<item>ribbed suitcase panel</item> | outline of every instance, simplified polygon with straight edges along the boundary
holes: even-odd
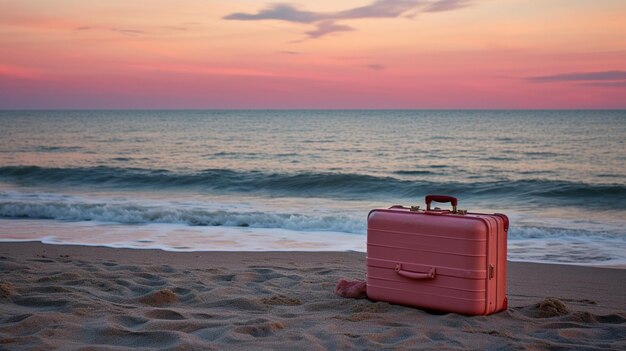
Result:
[[[476,270],[485,267],[486,255],[472,254],[462,255],[441,250],[439,251],[427,251],[417,250],[396,246],[380,246],[377,244],[367,244],[368,257],[372,257],[389,260],[394,260],[400,263],[411,263],[424,265],[453,267],[461,269]]]
[[[488,272],[483,265],[478,269],[472,270],[465,268],[457,268],[449,266],[440,265],[436,267],[436,274],[439,276],[447,276],[468,279],[476,279],[485,280],[488,276]],[[374,267],[386,269],[394,269],[398,263],[397,259],[387,259],[389,260],[367,257],[367,267]],[[434,267],[431,265],[402,262],[403,269],[415,272],[425,272]]]
[[[457,277],[437,275],[436,280],[425,281],[419,284],[419,285],[407,278],[401,277],[390,277],[388,269],[369,266],[368,269],[368,275],[370,277],[370,285],[377,287],[391,287],[402,290],[433,295],[441,297],[444,296],[452,296],[463,299],[472,300],[484,300],[486,291],[484,280],[474,280]]]
[[[448,236],[443,231],[440,236],[434,236],[431,234],[427,234],[418,228],[413,233],[407,232],[399,232],[390,230],[386,230],[376,227],[372,227],[367,231],[372,232],[371,239],[367,243],[371,245],[377,245],[383,247],[388,246],[399,247],[421,251],[439,252],[451,254],[466,255],[486,255],[486,239],[454,238]]]
[[[376,210],[371,212],[368,221],[367,256],[367,281],[368,297],[373,300],[379,300],[425,308],[468,314],[488,314],[504,308],[505,286],[496,280],[505,279],[505,270],[501,266],[503,259],[506,265],[506,239],[506,233],[503,228],[504,219],[497,216],[477,214],[466,216],[451,215],[445,212],[437,213],[412,212],[399,210]],[[433,268],[434,278],[423,278]],[[398,273],[396,266],[400,268],[403,274]]]

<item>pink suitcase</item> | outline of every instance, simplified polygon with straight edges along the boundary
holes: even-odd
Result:
[[[507,309],[506,280],[507,233],[509,222],[507,216],[502,214],[470,213],[457,209],[457,199],[449,196],[427,195],[426,200],[426,210],[421,210],[417,207],[394,206],[389,209],[375,209],[368,214],[367,239],[367,294],[369,299],[449,312],[471,315],[486,315]],[[431,209],[431,201],[452,203],[452,210]]]

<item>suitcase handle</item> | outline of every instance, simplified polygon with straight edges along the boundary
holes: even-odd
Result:
[[[444,203],[449,202],[452,204],[452,208],[453,208],[452,212],[456,213],[457,211],[458,200],[454,197],[445,195],[427,195],[425,198],[426,206],[426,210],[429,211],[431,210],[431,202],[435,201],[436,202]]]
[[[412,279],[434,279],[435,277],[436,271],[434,267],[433,267],[426,273],[420,273],[402,270],[401,264],[396,264],[395,269],[396,273],[401,276]]]

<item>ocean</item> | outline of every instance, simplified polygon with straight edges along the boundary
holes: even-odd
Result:
[[[157,248],[173,251],[365,251],[366,216],[371,209],[400,204],[424,206],[425,194],[456,195],[460,208],[474,212],[501,212],[510,216],[509,253],[510,260],[569,264],[626,266],[626,111],[452,111],[344,110],[216,111],[212,110],[98,111],[0,111],[0,241],[38,241],[54,244],[98,245],[131,248]]]

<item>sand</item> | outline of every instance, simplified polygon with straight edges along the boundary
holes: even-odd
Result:
[[[471,317],[454,314],[438,313],[363,299],[345,299],[333,294],[338,278],[363,279],[365,272],[365,255],[361,253],[230,253],[226,252],[174,253],[155,250],[136,250],[26,243],[0,243],[0,350],[36,350],[59,349],[95,350],[152,349],[181,350],[267,350],[422,349],[524,349],[533,350],[572,349],[626,349],[626,270],[509,262],[509,309],[495,315]]]

